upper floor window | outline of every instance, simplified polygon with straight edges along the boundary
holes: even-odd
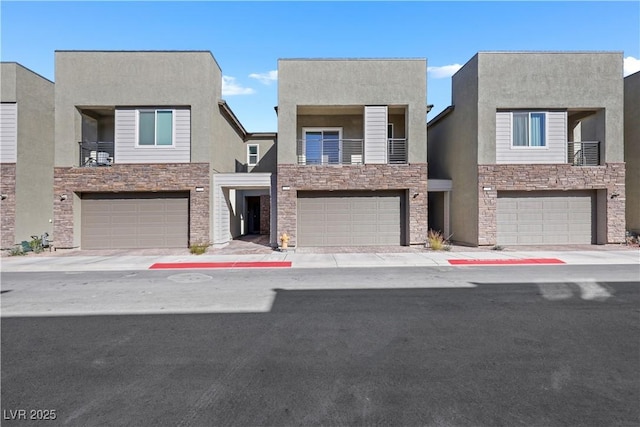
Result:
[[[143,146],[172,146],[174,140],[173,136],[174,124],[174,110],[169,110],[158,109],[156,110],[138,110],[138,145]]]
[[[341,128],[307,128],[303,129],[304,137],[304,154],[306,157],[306,164],[339,164],[341,156]]]
[[[512,112],[512,147],[546,147],[546,113],[542,112]]]
[[[251,144],[247,146],[247,162],[249,166],[254,166],[258,164],[259,154],[259,145],[255,144]]]

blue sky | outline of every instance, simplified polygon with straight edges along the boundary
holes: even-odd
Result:
[[[435,105],[428,117],[432,118],[450,104],[451,74],[478,51],[535,50],[621,51],[625,59],[625,73],[640,70],[640,1],[612,2],[547,1],[527,2],[467,2],[457,1],[363,2],[292,2],[288,1],[236,2],[203,1],[193,2],[124,1],[106,2],[81,1],[65,2],[2,1],[0,5],[0,56],[2,61],[15,61],[54,81],[54,50],[210,50],[216,58],[224,73],[223,95],[248,131],[277,131],[277,119],[273,108],[277,103],[277,59],[282,58],[351,58],[355,57],[378,58],[391,57],[426,58],[428,62],[428,103]]]

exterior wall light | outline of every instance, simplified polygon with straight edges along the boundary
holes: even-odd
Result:
[[[60,201],[64,201],[67,200],[67,196],[66,194],[62,194],[60,197]]]
[[[197,192],[204,192],[204,188],[202,187],[196,187],[195,190]]]
[[[5,194],[1,194],[0,196],[0,200],[4,200],[7,199],[8,196]]]

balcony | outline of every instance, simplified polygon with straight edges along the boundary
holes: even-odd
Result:
[[[297,157],[299,165],[359,165],[364,164],[365,155],[364,146],[364,141],[360,139],[315,138],[314,138],[303,139],[297,140]],[[386,164],[406,164],[408,161],[407,140],[403,138],[387,139],[387,153]]]
[[[596,166],[600,165],[600,145],[599,141],[585,141],[581,142],[567,142],[567,155],[568,163],[574,166]]]
[[[80,148],[79,165],[82,167],[88,167],[111,166],[114,161],[114,142],[79,142]]]

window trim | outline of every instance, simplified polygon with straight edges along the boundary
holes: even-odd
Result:
[[[260,149],[259,148],[259,144],[248,144],[247,147],[247,165],[250,166],[254,166],[258,165],[260,159],[259,158],[259,153]],[[256,147],[256,154],[251,154],[250,152],[250,148],[252,147]],[[256,161],[255,163],[251,163],[251,156],[255,156],[256,157]]]
[[[514,150],[549,150],[548,141],[548,122],[549,112],[545,110],[516,110],[514,111],[509,111],[510,123],[510,148]],[[544,145],[540,146],[531,146],[531,145],[524,146],[514,145],[514,132],[513,128],[514,120],[514,113],[528,113],[528,141],[530,145],[531,139],[531,114],[544,114]]]
[[[136,108],[136,120],[135,143],[135,148],[146,149],[170,149],[176,147],[176,109],[172,108]],[[171,145],[157,145],[157,116],[158,112],[172,112],[172,118]],[[155,127],[154,134],[154,145],[140,145],[140,112],[154,112],[154,123]]]

